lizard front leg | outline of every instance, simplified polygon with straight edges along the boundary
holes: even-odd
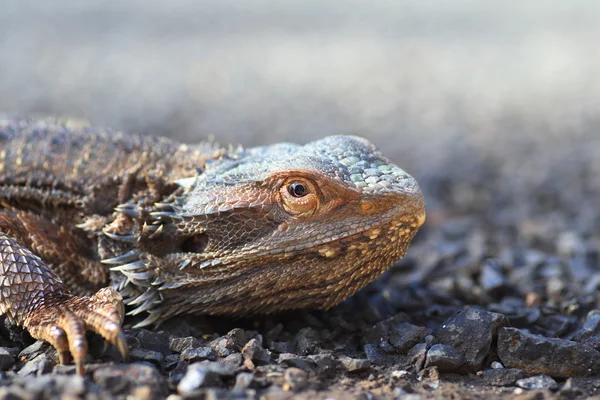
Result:
[[[87,352],[86,330],[96,331],[108,341],[116,345],[124,357],[127,352],[126,342],[120,327],[122,316],[122,300],[120,295],[111,288],[102,289],[90,297],[81,297],[73,295],[55,272],[40,258],[13,236],[0,231],[0,311],[13,321],[28,330],[32,337],[47,341],[57,349],[61,363],[67,362],[69,352],[75,361],[77,374],[83,374],[84,370],[83,360]]]

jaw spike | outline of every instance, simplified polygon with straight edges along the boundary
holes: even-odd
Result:
[[[107,259],[105,259],[101,260],[101,263],[106,264],[112,265],[117,264],[123,264],[128,263],[135,260],[139,257],[139,250],[135,249],[116,257]]]
[[[130,243],[134,243],[138,240],[137,239],[134,235],[119,235],[103,230],[103,234],[112,239],[118,241],[126,242]]]
[[[111,271],[120,272],[132,271],[137,270],[144,267],[146,265],[144,261],[139,260],[134,262],[117,266],[110,268]]]

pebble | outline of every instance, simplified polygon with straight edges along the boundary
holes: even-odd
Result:
[[[136,337],[139,341],[142,348],[158,352],[162,354],[166,354],[170,353],[170,342],[168,333],[150,331],[145,329],[141,329],[137,332]]]
[[[498,355],[504,365],[508,367],[521,368],[529,374],[544,374],[556,377],[584,376],[597,375],[600,371],[600,352],[584,344],[557,338],[547,338],[539,335],[535,335],[518,329],[505,327],[499,330],[498,339]]]
[[[194,337],[186,337],[182,338],[172,338],[169,343],[169,349],[173,352],[177,353],[181,353],[187,349],[196,348],[201,346],[200,341]]]
[[[11,368],[15,363],[15,357],[14,350],[10,348],[2,347],[0,347],[0,370],[5,371]]]
[[[160,373],[155,366],[150,363],[144,362],[135,362],[130,364],[111,365],[94,370],[92,377],[93,381],[100,386],[114,395],[127,393],[133,388],[140,386],[149,386],[153,393],[166,395],[166,388],[165,379]]]
[[[133,361],[146,361],[151,362],[159,366],[163,361],[164,357],[162,353],[157,351],[150,350],[138,348],[132,349],[129,353],[129,358]]]
[[[208,347],[197,347],[193,348],[188,348],[182,351],[180,355],[180,359],[189,363],[206,360],[215,361],[217,360],[217,354],[212,348]]]
[[[427,352],[425,366],[425,368],[436,366],[440,372],[452,372],[458,370],[463,363],[462,355],[457,352],[451,345],[439,344],[434,344]]]
[[[292,367],[285,370],[283,378],[284,378],[284,384],[283,389],[285,390],[300,391],[307,387],[308,383],[308,374],[304,370],[297,368]]]
[[[224,382],[224,379],[231,378],[235,375],[236,368],[229,364],[214,362],[203,361],[192,364],[189,366],[186,373],[177,386],[178,394],[185,395],[190,393],[200,388],[216,386],[223,386]]]
[[[278,363],[283,366],[300,368],[305,371],[310,371],[316,369],[316,363],[309,359],[292,354],[285,353],[279,355],[278,359]]]
[[[17,374],[23,376],[35,374],[41,374],[46,373],[51,371],[54,365],[54,363],[49,360],[48,356],[44,353],[42,353],[29,360],[18,370]]]
[[[490,352],[492,344],[496,337],[499,328],[509,325],[509,321],[504,315],[483,310],[468,307],[446,321],[435,331],[434,336],[438,339],[439,343],[451,345],[462,357],[463,364],[461,368],[467,371],[475,372],[483,367],[483,362]]]
[[[322,353],[314,355],[309,355],[306,360],[312,361],[316,366],[316,372],[319,374],[326,374],[334,373],[338,364],[334,357],[331,353],[322,352]]]
[[[363,349],[367,358],[368,359],[374,364],[378,364],[383,363],[386,358],[386,355],[377,345],[368,343],[364,345]]]
[[[410,362],[415,367],[416,371],[420,371],[424,369],[426,360],[427,352],[427,346],[425,343],[421,343],[414,346],[409,351],[407,355]]]
[[[263,348],[260,341],[256,339],[251,339],[243,348],[241,351],[243,356],[246,361],[251,361],[253,365],[264,365],[270,363],[272,360],[269,351]]]
[[[362,371],[367,369],[371,367],[371,362],[367,359],[356,359],[345,356],[342,356],[338,358],[340,362],[348,372],[353,372]]]
[[[516,381],[520,379],[524,378],[528,375],[523,370],[515,368],[499,368],[497,369],[487,369],[483,371],[483,378],[485,383],[489,385],[496,386],[511,386],[515,385]]]
[[[551,376],[545,375],[537,375],[526,378],[520,379],[516,381],[516,385],[523,389],[532,390],[554,390],[558,389],[558,384]]]
[[[320,347],[320,340],[318,332],[311,327],[307,327],[300,330],[296,335],[293,340],[295,352],[300,355],[307,355],[316,353]]]

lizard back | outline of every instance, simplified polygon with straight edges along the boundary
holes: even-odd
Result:
[[[74,210],[83,215],[106,215],[112,212],[115,206],[148,189],[148,185],[164,186],[176,179],[194,176],[203,165],[211,149],[210,145],[205,146],[204,151],[192,151],[189,147],[164,138],[124,134],[117,131],[80,127],[73,127],[53,121],[18,120],[0,120],[0,206],[10,206],[56,217],[66,213],[72,219]],[[161,191],[165,187],[154,187],[154,191]]]

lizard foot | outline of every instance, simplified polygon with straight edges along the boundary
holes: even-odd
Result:
[[[23,325],[34,338],[47,341],[57,350],[60,362],[64,364],[69,361],[69,354],[71,355],[76,366],[77,374],[82,375],[84,371],[84,361],[88,348],[85,332],[89,330],[98,333],[110,343],[116,345],[123,357],[126,357],[128,350],[125,338],[120,326],[124,315],[124,308],[120,294],[110,287],[100,290],[91,297],[80,297],[68,294],[57,295],[46,299],[25,317]]]

